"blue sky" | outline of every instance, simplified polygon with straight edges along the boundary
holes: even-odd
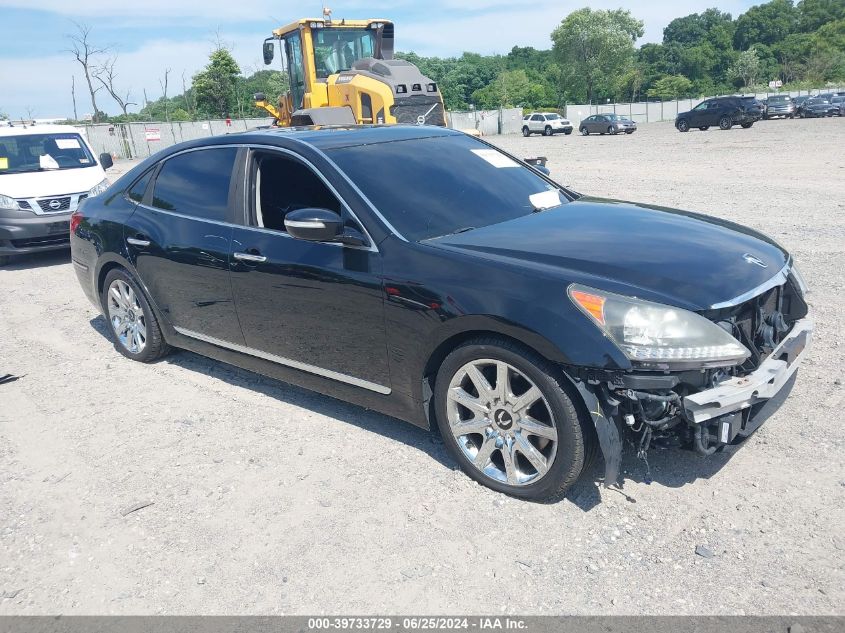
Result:
[[[27,116],[28,109],[38,119],[72,115],[71,75],[76,75],[78,114],[92,111],[82,84],[81,69],[67,52],[67,34],[74,29],[73,20],[91,25],[93,42],[109,47],[117,59],[118,86],[131,90],[134,101],[142,101],[144,89],[151,100],[161,95],[159,80],[167,67],[171,69],[169,93],[180,92],[182,73],[188,79],[204,65],[218,31],[246,73],[261,68],[261,43],[272,28],[301,17],[320,15],[322,4],[319,0],[301,2],[256,0],[147,0],[143,2],[118,0],[0,0],[0,111],[15,117]],[[551,30],[571,11],[586,5],[583,0],[426,0],[394,0],[389,3],[374,3],[357,0],[340,0],[330,4],[336,18],[387,17],[397,22],[397,49],[428,55],[454,56],[465,50],[483,53],[506,53],[515,45],[549,48]],[[645,22],[646,34],[641,42],[660,42],[663,29],[673,18],[701,11],[717,3],[713,0],[655,0],[644,4],[624,0],[587,2],[593,8],[627,8]],[[722,0],[718,7],[737,15],[756,2],[745,0]],[[98,92],[98,107],[116,113],[117,107],[104,91]]]

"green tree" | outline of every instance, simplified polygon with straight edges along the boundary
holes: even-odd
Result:
[[[737,50],[746,50],[756,44],[762,44],[771,45],[777,43],[798,30],[799,13],[793,5],[792,0],[772,0],[767,3],[752,7],[737,19],[734,37],[734,45]]]
[[[668,75],[656,81],[653,87],[648,90],[649,97],[656,97],[665,100],[676,99],[680,97],[687,96],[690,92],[693,86],[692,82],[688,78],[681,75]]]
[[[533,108],[540,107],[547,102],[547,96],[543,86],[530,80],[525,70],[520,69],[511,71],[504,71],[497,77],[495,81],[480,89],[475,91],[472,96],[473,101],[479,108],[486,109],[519,106],[527,108]]]
[[[755,84],[760,75],[761,69],[760,59],[755,49],[750,49],[740,53],[734,65],[729,69],[729,75],[733,78],[742,80],[745,87],[747,87]]]
[[[643,22],[634,18],[629,11],[619,9],[607,11],[583,8],[568,15],[552,33],[553,51],[561,70],[562,79],[572,95],[594,101],[598,96],[613,93],[618,77],[629,69],[633,63],[635,51],[634,42],[643,35]]]
[[[236,104],[236,87],[240,69],[230,52],[223,47],[219,47],[211,53],[208,65],[193,76],[193,89],[198,113],[203,116],[218,117],[226,117],[233,111]]]
[[[845,19],[845,2],[842,0],[802,0],[797,4],[799,27],[802,32],[812,32],[818,30],[826,24],[839,20]]]

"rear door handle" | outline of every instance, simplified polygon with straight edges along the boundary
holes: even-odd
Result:
[[[130,245],[138,247],[147,247],[151,244],[150,240],[139,237],[130,237],[126,238],[126,242]]]
[[[233,258],[239,261],[258,263],[264,262],[268,259],[264,256],[257,254],[242,252],[233,252]]]

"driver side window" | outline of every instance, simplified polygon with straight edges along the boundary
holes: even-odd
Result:
[[[253,204],[251,222],[253,226],[287,233],[284,223],[285,216],[292,211],[305,208],[318,208],[327,209],[341,215],[341,203],[320,178],[309,167],[294,159],[276,153],[263,152],[255,154],[252,165],[253,183]]]

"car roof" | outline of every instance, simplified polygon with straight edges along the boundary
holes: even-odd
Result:
[[[327,150],[342,147],[366,145],[414,139],[440,137],[461,136],[465,133],[455,130],[434,126],[402,125],[369,125],[339,126],[277,127],[250,130],[240,133],[235,133],[201,139],[174,146],[179,148],[236,143],[260,143],[290,146],[290,141],[307,144],[321,150]]]
[[[82,134],[78,128],[68,125],[48,124],[23,125],[17,124],[13,126],[0,125],[0,136],[19,136],[37,134]]]

